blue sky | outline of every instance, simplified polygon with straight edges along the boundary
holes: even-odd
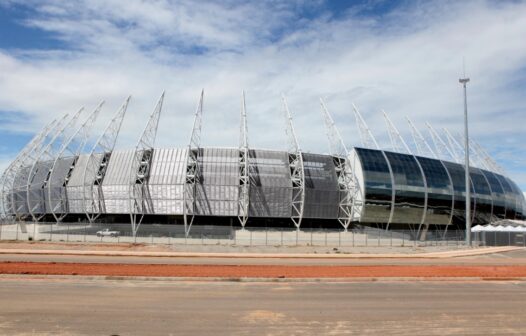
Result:
[[[324,97],[348,146],[361,144],[350,108],[353,102],[358,106],[378,140],[385,148],[390,145],[380,110],[385,110],[409,143],[412,137],[404,117],[409,116],[426,135],[426,120],[438,129],[445,127],[454,132],[462,131],[462,91],[457,79],[462,72],[462,57],[466,58],[466,71],[472,79],[469,86],[471,134],[507,171],[522,189],[526,191],[526,133],[523,128],[526,117],[526,43],[526,3],[519,1],[243,1],[195,1],[43,0],[5,0],[0,3],[0,167],[4,167],[37,130],[53,119],[84,106],[90,111],[103,99],[107,102],[95,128],[100,131],[127,96],[133,95],[117,148],[128,148],[132,146],[161,92],[166,89],[166,100],[157,140],[158,146],[183,146],[187,144],[194,109],[201,88],[205,88],[205,113],[203,123],[203,146],[237,146],[240,92],[246,89],[251,147],[284,148],[285,138],[279,100],[281,91],[287,95],[302,148],[308,151],[327,152],[327,145],[317,98]]]

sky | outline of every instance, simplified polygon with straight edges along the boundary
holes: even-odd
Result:
[[[388,133],[381,111],[385,110],[407,142],[412,143],[406,116],[427,136],[426,121],[439,130],[445,127],[454,133],[463,131],[463,92],[458,80],[465,73],[471,80],[468,85],[470,135],[483,146],[521,188],[526,192],[526,42],[526,1],[300,1],[266,1],[78,0],[2,0],[0,4],[0,170],[4,169],[35,133],[51,120],[84,107],[88,114],[104,99],[105,105],[92,133],[95,139],[128,95],[132,97],[116,149],[133,148],[161,93],[166,92],[156,143],[160,147],[182,147],[188,144],[194,113],[201,89],[205,90],[202,136],[202,146],[238,147],[241,92],[245,89],[250,147],[286,149],[285,125],[280,97],[286,95],[302,151],[327,153],[328,148],[319,99],[323,97],[347,146],[361,146],[360,139],[352,111],[352,102],[358,107],[381,146],[389,149]]]

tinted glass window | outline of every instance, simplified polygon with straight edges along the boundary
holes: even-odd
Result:
[[[466,204],[465,199],[466,195],[465,190],[465,170],[463,166],[459,164],[446,161],[442,161],[449,173],[453,184],[454,194],[453,222],[457,224],[465,224],[465,210]],[[471,199],[471,208],[472,214],[474,211],[474,205],[475,205],[473,197]],[[471,192],[473,192],[473,186],[471,182]]]
[[[514,195],[516,207],[515,208],[515,218],[520,220],[524,218],[523,208],[524,196],[524,195],[520,189],[512,180],[508,179],[507,180],[512,190]]]
[[[369,149],[355,148],[361,163],[364,177],[365,197],[365,208],[362,217],[362,221],[367,222],[387,223],[390,217],[392,196],[392,185],[389,167],[385,158],[381,151]]]
[[[453,198],[453,187],[447,171],[441,161],[433,159],[421,157],[417,157],[426,178],[428,197],[427,207],[425,223],[432,224],[449,224],[452,216]]]
[[[504,190],[501,184],[497,178],[494,173],[488,171],[482,170],[482,172],[485,176],[490,186],[492,192],[493,208],[493,213],[492,211],[493,216],[492,221],[505,218],[506,216],[506,202],[505,197]]]
[[[475,190],[475,194],[473,196],[475,199],[475,210],[473,218],[473,224],[486,224],[491,222],[492,207],[492,203],[491,190],[487,180],[480,169],[476,168],[470,168],[470,175],[473,186]]]
[[[390,163],[394,178],[395,198],[395,211],[392,219],[392,223],[407,223],[420,224],[422,221],[425,203],[425,185],[421,170],[414,156],[410,155],[390,152],[385,152]]]
[[[508,180],[504,176],[495,173],[496,178],[498,179],[502,186],[504,190],[505,195],[506,211],[506,218],[511,219],[515,219],[517,206],[515,196],[512,188]]]

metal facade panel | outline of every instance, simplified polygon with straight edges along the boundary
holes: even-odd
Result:
[[[61,158],[57,160],[53,168],[53,172],[47,185],[45,191],[48,197],[48,201],[46,204],[46,212],[64,213],[68,211],[67,206],[67,200],[66,189],[64,186],[65,179],[76,161],[74,157],[67,158]],[[50,193],[48,192],[48,188],[50,188]]]
[[[315,154],[303,153],[305,176],[305,201],[304,218],[317,218],[338,219],[340,193],[335,167],[332,156]]]
[[[155,149],[153,153],[152,162],[148,184],[148,189],[154,214],[183,214],[183,189],[186,171],[187,149],[178,149],[172,148],[170,149]]]
[[[102,188],[106,213],[115,213],[122,214],[129,213],[130,205],[130,176],[134,153],[133,149],[125,151],[114,151],[111,156],[103,183]]]
[[[75,166],[72,172],[68,183],[66,187],[66,191],[67,195],[69,211],[71,213],[84,213],[83,195],[84,189],[83,181],[84,177],[84,172],[88,161],[89,155],[87,154],[83,154],[78,157]]]
[[[129,185],[130,179],[131,168],[134,154],[134,150],[127,150],[125,151],[114,151],[111,156],[104,181],[102,186],[123,185]]]
[[[47,161],[43,162],[37,162],[36,169],[31,182],[30,181],[29,188],[28,203],[31,211],[37,214],[41,214],[45,213],[46,209],[45,204],[47,197],[44,187],[44,183],[48,177],[49,172],[53,163],[52,161]]]
[[[238,212],[237,205],[238,200],[239,178],[239,152],[237,149],[215,148],[204,148],[199,151],[198,159],[200,167],[201,177],[200,175],[201,184],[197,185],[196,194],[196,214],[200,215],[223,216],[237,216]]]
[[[83,185],[84,172],[88,161],[89,155],[87,154],[83,154],[78,157],[73,170],[69,179],[68,186],[68,187],[81,186]]]
[[[151,171],[150,169],[149,185],[164,185],[183,184],[185,179],[187,154],[187,149],[177,149],[173,148],[171,149],[155,149],[153,153]]]
[[[249,150],[250,187],[250,193],[249,216],[256,217],[291,217],[292,184],[288,159],[288,153],[281,151],[255,150]]]
[[[94,188],[93,195],[88,183],[94,183],[96,177],[97,171],[85,170],[89,160],[92,160],[97,167],[99,167],[103,158],[103,154],[99,153],[94,155],[91,157],[86,154],[80,155],[76,163],[66,188],[68,200],[69,212],[72,213],[85,213],[86,210],[91,212],[99,210],[97,209],[93,209],[92,204],[92,200],[98,200],[99,196],[97,188]],[[86,173],[86,186],[84,186],[84,174]],[[84,200],[84,192],[85,194],[85,203]]]
[[[183,184],[179,185],[150,185],[148,186],[153,207],[155,214],[183,214]]]
[[[29,214],[27,203],[27,191],[26,189],[29,172],[31,167],[26,166],[21,168],[15,177],[13,185],[13,201],[15,209],[14,208],[15,213],[21,215],[25,215]]]

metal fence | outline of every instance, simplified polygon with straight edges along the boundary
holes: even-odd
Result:
[[[493,232],[478,232],[472,233],[473,240],[477,240],[484,246],[511,246],[526,247],[526,233],[522,232],[499,232],[495,231]]]
[[[465,232],[451,230],[444,234],[439,232],[429,231],[423,240],[421,236],[416,239],[416,232],[407,230],[388,231],[367,227],[356,227],[346,232],[334,229],[303,229],[299,230],[279,228],[250,227],[243,229],[237,227],[208,225],[199,225],[193,226],[189,236],[185,237],[183,225],[160,225],[146,224],[142,226],[135,237],[129,224],[97,224],[89,225],[81,223],[19,223],[0,225],[0,240],[72,242],[131,243],[180,245],[213,245],[236,246],[316,246],[339,247],[404,247],[427,246],[459,246],[464,244]],[[484,235],[474,234],[473,239],[474,245],[483,246],[510,245],[526,246],[524,235],[503,233],[493,236],[487,233]],[[110,236],[100,231],[106,230],[115,231],[115,236]]]

